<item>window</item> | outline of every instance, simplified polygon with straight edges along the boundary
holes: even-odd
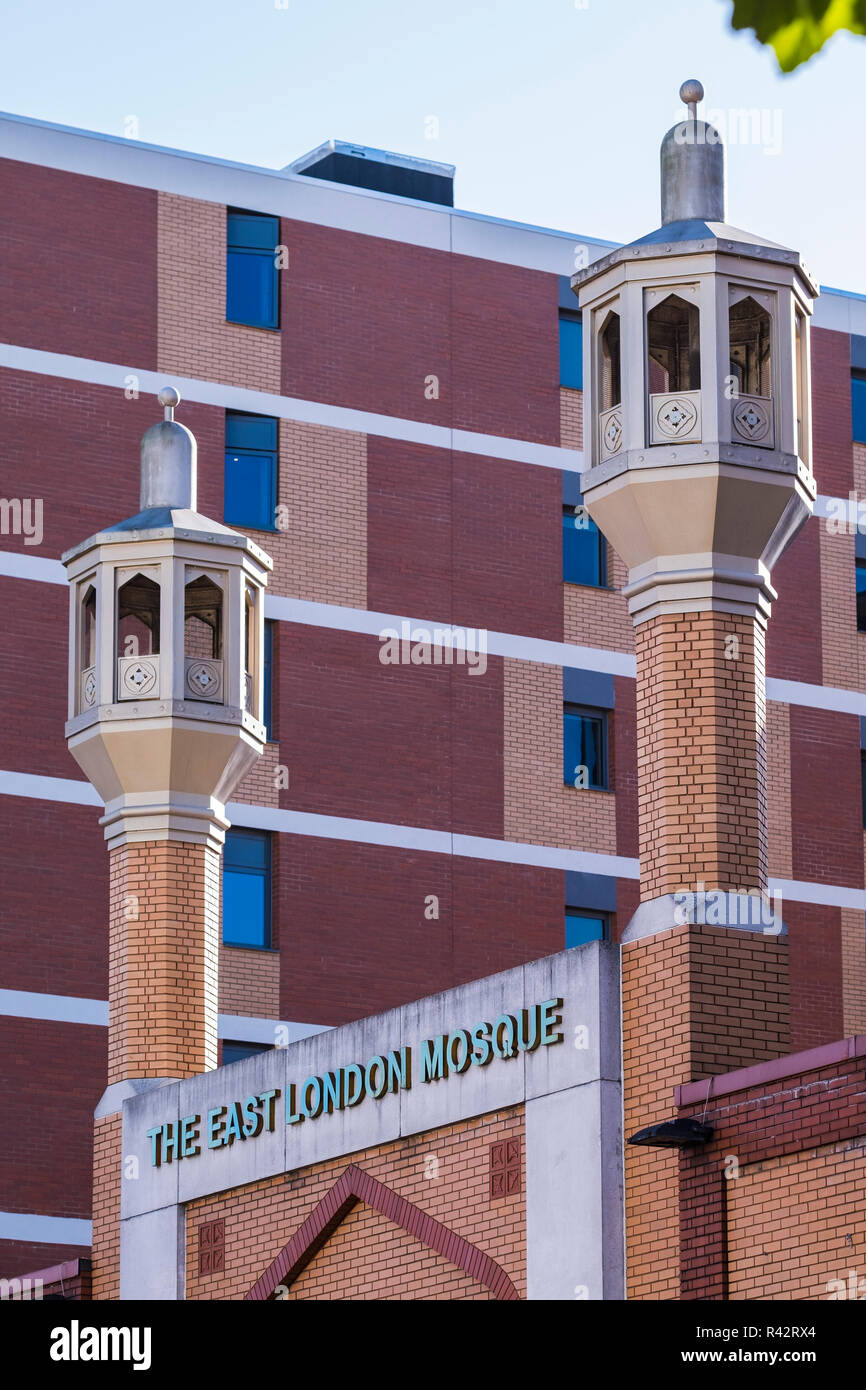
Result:
[[[730,306],[729,313],[730,374],[736,379],[738,393],[768,398],[772,395],[770,338],[771,328],[770,314],[749,295]]]
[[[267,1051],[273,1050],[273,1045],[222,1040],[222,1050],[223,1066],[230,1065]]]
[[[276,531],[278,421],[274,418],[227,411],[226,422],[225,485],[224,490],[224,518],[227,524],[259,530]]]
[[[276,249],[280,239],[279,218],[229,209],[227,218],[226,319],[235,323],[274,329],[279,326],[279,308],[278,297],[279,277],[276,262]]]
[[[651,393],[678,393],[698,390],[700,386],[699,313],[697,306],[672,293],[648,312],[647,319],[647,348],[649,360],[649,389]]]
[[[607,716],[604,711],[588,709],[567,703],[564,707],[564,753],[563,776],[566,785],[582,788],[608,789],[607,748]]]
[[[596,587],[607,587],[607,556],[605,539],[581,504],[573,506],[563,506],[563,580],[570,583]]]
[[[862,816],[864,829],[866,829],[866,753],[861,752],[861,778],[862,800]]]
[[[582,369],[583,354],[582,341],[582,322],[580,314],[566,310],[559,310],[559,335],[560,385],[574,389],[582,389],[583,382]]]
[[[594,940],[609,940],[609,919],[606,913],[595,913],[574,908],[565,907],[565,948],[578,946]]]
[[[859,631],[866,631],[866,559],[856,559],[857,625]]]
[[[852,432],[854,441],[866,442],[866,371],[856,369],[852,374],[851,390],[852,408]]]
[[[222,888],[223,892],[223,943],[230,945],[261,948],[268,948],[271,943],[271,896],[270,873],[271,852],[270,837],[266,832],[243,829],[232,829],[227,832],[223,858]]]
[[[599,409],[603,412],[621,403],[620,318],[616,312],[611,311],[606,316],[600,336],[601,359],[599,377]]]
[[[273,700],[273,668],[274,622],[267,619],[264,623],[264,650],[263,654],[264,666],[263,716],[267,740],[274,741]]]

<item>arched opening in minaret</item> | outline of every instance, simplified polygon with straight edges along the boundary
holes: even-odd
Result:
[[[698,306],[675,294],[670,294],[647,313],[648,384],[650,394],[672,394],[699,390],[701,385],[700,372],[700,322]]]
[[[614,311],[610,311],[605,318],[599,337],[600,349],[599,392],[599,409],[603,412],[621,403],[621,352],[620,315]]]
[[[145,575],[138,573],[121,585],[118,591],[117,614],[117,656],[122,657],[148,656],[158,654],[160,646],[160,585]]]
[[[196,658],[208,660],[222,659],[222,610],[223,596],[222,591],[214,581],[206,576],[200,576],[185,585],[184,636],[184,650],[186,658]]]
[[[730,373],[735,379],[739,394],[770,398],[772,394],[771,361],[771,314],[749,295],[731,305],[729,311],[729,341]]]
[[[88,585],[81,600],[80,628],[80,669],[82,673],[95,666],[96,648],[96,593],[93,585]]]

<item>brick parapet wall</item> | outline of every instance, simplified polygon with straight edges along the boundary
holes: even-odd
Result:
[[[525,1174],[522,1105],[461,1122],[196,1201],[187,1206],[187,1298],[241,1300],[352,1162],[487,1254],[503,1268],[524,1298],[526,1288]],[[357,1206],[290,1288],[294,1299],[487,1299],[489,1291],[428,1251],[420,1241],[404,1235],[386,1219]],[[522,1180],[518,1194],[490,1199],[490,1144],[507,1138],[520,1140]],[[199,1228],[217,1219],[225,1222],[225,1269],[215,1274],[199,1275]]]
[[[682,1299],[827,1299],[832,1279],[847,1280],[848,1271],[866,1269],[866,1101],[866,1063],[862,1054],[822,1066],[808,1066],[782,1078],[682,1106],[680,1113],[705,1121],[716,1131],[707,1145],[684,1151],[679,1160]]]

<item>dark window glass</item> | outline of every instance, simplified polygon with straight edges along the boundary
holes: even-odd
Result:
[[[866,442],[866,372],[857,372],[852,375],[851,391],[852,395],[852,432],[854,441]]]
[[[264,649],[263,653],[264,675],[263,706],[263,717],[267,739],[274,741],[273,722],[273,659],[274,637],[274,621],[265,620],[264,625]]]
[[[866,829],[866,754],[861,753],[861,773],[862,795],[862,807],[863,825]]]
[[[223,941],[227,944],[261,948],[270,946],[271,916],[270,864],[271,858],[270,836],[265,832],[235,828],[227,832],[223,856]]]
[[[560,311],[559,320],[560,385],[574,389],[582,389],[583,382],[582,377],[583,349],[582,338],[582,321],[580,316],[567,311]]]
[[[276,328],[279,322],[278,301],[279,274],[276,264],[276,248],[279,242],[279,219],[259,214],[228,212],[227,228],[226,318],[230,321],[259,327]]]
[[[607,717],[604,711],[588,710],[572,705],[564,705],[564,752],[563,775],[565,784],[572,786],[607,789]]]
[[[584,508],[580,506],[563,507],[563,581],[577,584],[598,587],[607,587],[607,558],[604,538]]]
[[[565,914],[565,948],[578,946],[590,941],[608,939],[608,920],[606,914],[593,913],[566,907]]]
[[[857,621],[858,630],[866,632],[866,560],[856,560],[856,567]]]
[[[263,417],[227,412],[224,493],[224,519],[227,524],[258,530],[275,531],[278,460],[277,443],[277,420],[270,417]]]
[[[264,1044],[239,1042],[223,1040],[222,1045],[222,1051],[223,1065],[228,1065],[273,1049],[272,1045]]]

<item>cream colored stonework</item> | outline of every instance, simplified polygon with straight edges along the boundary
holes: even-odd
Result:
[[[616,853],[615,799],[612,792],[568,787],[563,784],[563,709],[561,668],[511,659],[504,660],[504,839],[604,853]]]
[[[165,193],[158,194],[158,371],[220,382],[278,394],[281,388],[281,340],[279,331],[226,323],[226,206]]]

